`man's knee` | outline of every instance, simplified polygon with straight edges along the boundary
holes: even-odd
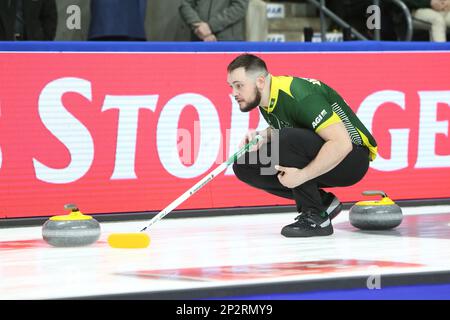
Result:
[[[290,145],[295,141],[301,142],[299,140],[303,135],[303,129],[296,129],[299,131],[297,131],[292,128],[284,128],[278,131],[278,147],[281,153],[284,154],[285,152],[289,152],[291,149]],[[271,142],[274,143],[274,141]]]
[[[306,162],[297,160],[295,166],[306,166],[318,153],[324,142],[322,138],[311,130],[300,128],[283,128],[279,133],[279,155],[280,164],[285,164],[292,162],[287,159],[291,159],[293,154],[302,155],[303,160],[309,160]]]
[[[446,29],[446,22],[444,17],[440,15],[438,15],[434,17],[433,18],[431,21],[432,26],[434,27]]]
[[[430,23],[434,25],[445,25],[445,19],[440,12],[434,10],[430,8],[422,8],[424,9],[419,9],[415,12],[414,16],[418,19],[420,19]]]
[[[280,130],[279,131],[279,137],[278,137],[280,145],[287,145],[291,143],[300,143],[306,141],[320,141],[321,139],[317,134],[310,130],[302,128],[284,128]]]

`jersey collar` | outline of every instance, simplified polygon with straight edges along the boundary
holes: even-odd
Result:
[[[286,76],[271,76],[271,84],[269,102],[269,106],[266,108],[262,108],[265,110],[269,113],[273,111],[277,104],[280,90],[286,93],[290,96],[293,97],[290,88],[293,78],[294,77]]]

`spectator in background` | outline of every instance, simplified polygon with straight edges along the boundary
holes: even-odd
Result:
[[[191,39],[194,41],[245,41],[245,17],[247,13],[248,3],[249,0],[183,0],[179,8],[182,19],[189,25],[192,31]]]
[[[443,42],[447,41],[446,33],[447,31],[447,27],[450,27],[450,0],[403,0],[408,6],[411,9],[413,17],[422,20],[431,24],[431,41],[439,42]]]
[[[57,23],[57,13],[55,0],[0,0],[0,40],[16,41],[23,40],[42,40],[53,41],[55,36]]]
[[[91,0],[91,16],[88,39],[89,40],[122,41],[146,41],[145,26],[145,17],[147,0]]]
[[[369,6],[373,5],[373,0],[328,0],[326,3],[327,7],[351,26],[367,38],[372,40],[374,37],[374,31],[367,28],[367,21],[370,15],[367,11]],[[398,40],[399,36],[398,36],[393,17],[396,7],[394,4],[389,1],[380,1],[381,17],[381,40],[389,40],[393,41]]]

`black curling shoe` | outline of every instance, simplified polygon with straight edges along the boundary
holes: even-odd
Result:
[[[286,237],[304,237],[327,236],[333,234],[333,229],[330,218],[326,212],[316,212],[309,210],[304,212],[295,218],[296,222],[286,226],[281,230],[281,234]]]

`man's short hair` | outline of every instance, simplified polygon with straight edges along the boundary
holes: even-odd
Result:
[[[228,73],[231,73],[232,71],[241,67],[243,67],[246,72],[262,72],[267,73],[267,67],[264,61],[260,58],[254,55],[250,54],[242,54],[237,57],[228,65],[227,69]]]

